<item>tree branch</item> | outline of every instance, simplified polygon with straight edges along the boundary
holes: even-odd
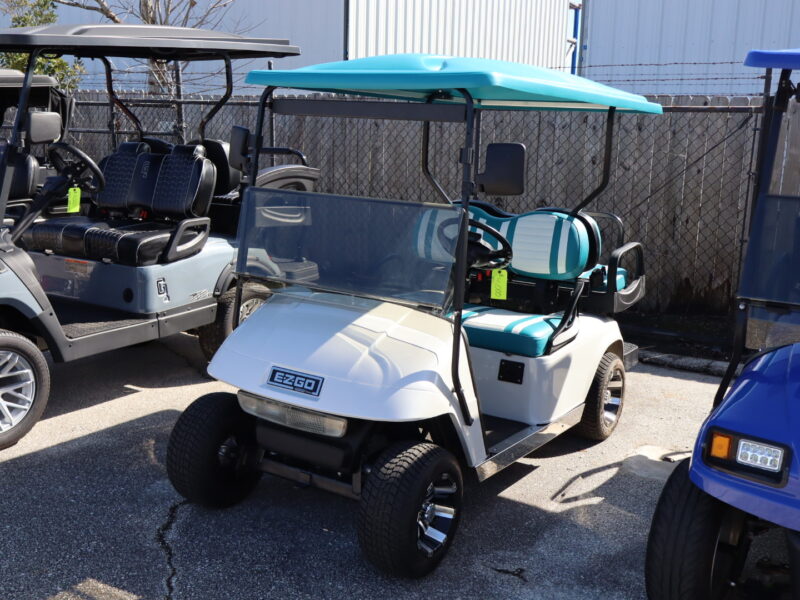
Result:
[[[95,0],[96,6],[89,5],[85,2],[81,2],[76,0],[53,0],[53,2],[59,4],[91,11],[98,12],[111,21],[119,24],[123,22],[111,8],[105,0]]]

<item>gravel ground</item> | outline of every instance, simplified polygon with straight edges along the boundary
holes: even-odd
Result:
[[[355,536],[355,503],[336,496],[265,476],[255,493],[241,504],[225,511],[212,511],[185,504],[167,481],[164,465],[166,442],[177,416],[197,396],[228,387],[202,376],[202,359],[194,338],[181,334],[162,343],[150,343],[53,368],[52,400],[42,421],[17,445],[0,453],[0,599],[82,600],[278,598],[529,598],[605,599],[642,598],[644,549],[653,507],[673,464],[660,458],[687,456],[699,425],[709,412],[717,378],[641,364],[629,377],[626,409],[616,434],[604,443],[592,445],[567,434],[482,484],[468,486],[462,525],[449,555],[435,573],[422,581],[397,581],[378,574],[361,559]]]

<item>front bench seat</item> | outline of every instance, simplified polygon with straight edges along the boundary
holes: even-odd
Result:
[[[206,218],[213,193],[215,182],[215,170],[213,165],[205,156],[204,146],[176,145],[170,154],[163,156],[152,196],[148,199],[136,199],[139,208],[143,209],[151,220],[112,222],[106,223],[107,227],[100,226],[87,229],[83,238],[86,258],[133,266],[144,266],[159,263],[173,262],[197,253],[202,249],[209,235],[210,219]]]
[[[471,347],[481,348],[511,354],[534,358],[544,355],[552,337],[562,319],[562,314],[558,313],[547,315],[530,314],[478,305],[466,305],[462,312],[462,323]],[[563,337],[559,335],[559,344],[566,343],[577,335],[577,326],[564,331]]]
[[[95,205],[110,218],[122,219],[129,214],[129,198],[132,191],[134,174],[142,171],[142,160],[146,158],[150,150],[147,144],[139,142],[123,142],[116,152],[102,159],[99,164],[106,180],[106,186],[94,199]],[[83,247],[83,239],[87,230],[96,227],[109,227],[103,220],[75,215],[49,219],[32,225],[23,235],[23,242],[27,250],[49,252],[56,254],[85,258]],[[154,182],[158,172],[157,168],[148,168],[147,172]]]
[[[100,163],[107,180],[106,186],[96,199],[97,207],[108,215],[104,220],[77,216],[52,219],[35,225],[23,236],[27,249],[132,266],[143,266],[180,260],[200,251],[208,237],[210,222],[207,215],[215,183],[215,171],[202,146],[175,146],[168,155],[150,153],[147,144],[132,142],[121,144],[119,151]],[[144,217],[136,219],[125,216],[136,211]]]

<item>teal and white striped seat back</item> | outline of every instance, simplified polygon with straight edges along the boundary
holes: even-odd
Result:
[[[508,240],[513,250],[513,257],[508,269],[517,274],[527,277],[563,281],[572,280],[595,265],[587,265],[590,256],[590,238],[585,224],[579,219],[565,213],[543,210],[508,217],[492,215],[478,207],[470,207],[470,215],[472,219],[485,224],[495,229]],[[489,235],[483,234],[483,239],[497,249],[500,245]],[[471,231],[479,231],[473,227]]]
[[[459,212],[452,210],[428,209],[422,213],[418,225],[414,231],[412,241],[415,245],[418,256],[427,260],[443,263],[454,263],[455,243],[458,231]],[[452,245],[444,248],[438,234],[439,228],[447,221],[451,222],[444,226],[444,235],[449,240],[453,240]]]

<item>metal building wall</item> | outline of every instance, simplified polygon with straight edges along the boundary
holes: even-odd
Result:
[[[646,94],[752,94],[761,92],[762,83],[756,70],[742,66],[747,51],[754,48],[794,48],[800,46],[800,1],[790,0],[583,0],[584,12],[580,75],[634,92]]]
[[[352,59],[379,54],[417,52],[438,53],[507,60],[549,67],[567,65],[569,61],[567,41],[571,19],[568,0],[349,0],[348,39],[348,57]]]

